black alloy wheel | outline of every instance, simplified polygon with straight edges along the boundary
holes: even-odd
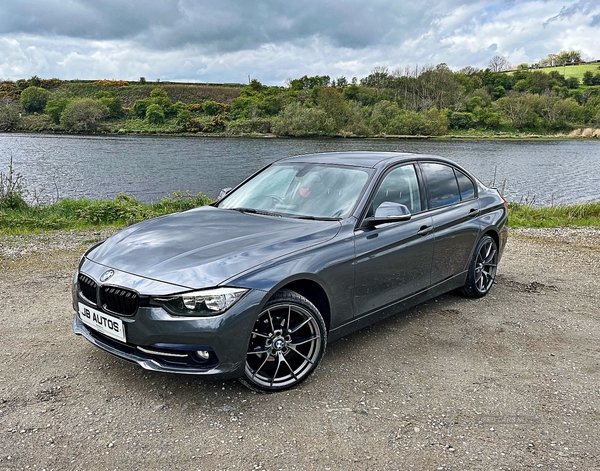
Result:
[[[295,386],[307,378],[315,370],[323,355],[326,347],[327,335],[325,323],[317,308],[306,298],[292,291],[283,290],[272,297],[259,315],[251,333],[246,359],[245,373],[240,382],[251,389],[263,392],[270,392],[288,389]]]
[[[496,276],[498,260],[498,249],[495,240],[491,237],[487,235],[480,239],[477,245],[471,262],[468,271],[466,282],[461,291],[466,296],[474,298],[479,298],[485,296],[490,290],[494,282]]]

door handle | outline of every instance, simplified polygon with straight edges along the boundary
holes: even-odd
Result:
[[[472,208],[469,212],[469,216],[471,217],[475,217],[479,215],[480,214],[480,210],[476,208]]]
[[[425,236],[433,232],[433,227],[431,226],[421,226],[420,230],[416,233],[420,236]]]

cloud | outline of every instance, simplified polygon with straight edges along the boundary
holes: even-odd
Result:
[[[117,78],[131,80],[144,76],[150,79],[217,82],[247,82],[248,75],[268,84],[283,84],[286,79],[304,75],[365,76],[377,65],[386,65],[391,69],[408,66],[444,63],[456,69],[466,66],[485,67],[494,54],[505,55],[512,63],[533,62],[565,48],[579,49],[586,57],[597,54],[600,3],[595,0],[426,0],[419,2],[399,2],[395,0],[264,0],[257,2],[242,0],[162,0],[158,2],[143,0],[42,0],[34,2],[23,0],[3,0],[0,4],[0,78],[22,78],[34,75],[67,79]]]

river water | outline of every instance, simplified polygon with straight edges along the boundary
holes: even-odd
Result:
[[[14,169],[25,177],[27,189],[51,201],[57,197],[113,198],[118,193],[125,192],[143,201],[155,201],[176,191],[202,192],[215,197],[221,188],[233,186],[250,174],[270,162],[281,157],[314,152],[358,150],[403,151],[434,154],[450,158],[462,165],[483,182],[502,188],[508,201],[527,202],[541,205],[562,204],[600,200],[600,142],[592,140],[444,140],[348,139],[282,139],[183,137],[141,137],[135,136],[113,137],[41,135],[35,134],[0,134],[0,170],[6,174],[11,155]]]

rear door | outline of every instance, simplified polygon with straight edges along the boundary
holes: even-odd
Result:
[[[476,185],[470,178],[456,167],[438,162],[422,162],[420,166],[427,188],[429,213],[433,220],[435,246],[433,254],[431,277],[431,286],[441,282],[463,272],[467,269],[474,247],[479,237],[480,227],[477,218],[479,214],[479,201],[476,196]]]

